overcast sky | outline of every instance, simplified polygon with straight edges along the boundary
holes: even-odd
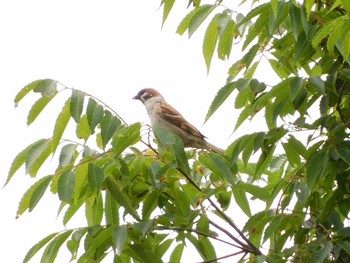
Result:
[[[209,122],[202,126],[207,110],[217,90],[225,84],[227,70],[230,64],[241,55],[239,48],[233,49],[230,62],[219,62],[215,58],[210,74],[207,75],[201,50],[202,46],[203,29],[195,33],[192,39],[175,34],[177,26],[186,13],[186,3],[178,4],[163,28],[161,29],[162,9],[158,10],[160,0],[148,1],[92,1],[72,0],[50,1],[45,0],[19,1],[14,0],[0,2],[0,63],[1,75],[0,80],[1,94],[0,98],[1,122],[1,170],[0,185],[4,184],[12,159],[25,147],[40,138],[51,136],[54,122],[64,100],[69,96],[68,92],[60,94],[53,105],[31,126],[26,127],[26,116],[36,97],[30,96],[22,101],[15,110],[13,101],[15,94],[27,84],[37,79],[50,78],[58,80],[67,86],[86,91],[104,101],[129,123],[140,121],[149,123],[147,114],[142,104],[131,99],[142,88],[153,87],[162,93],[166,100],[176,108],[208,137],[211,142],[225,149],[244,129],[231,136],[237,115],[230,99]],[[0,236],[1,258],[15,262],[21,262],[29,248],[48,234],[63,229],[60,218],[56,219],[58,203],[50,193],[46,193],[44,202],[39,204],[32,213],[26,213],[15,221],[16,211],[22,195],[37,179],[28,178],[22,169],[15,175],[10,184],[0,191],[0,222],[3,229]],[[56,167],[54,158],[51,162],[51,171]],[[75,222],[84,225],[86,222]],[[265,78],[269,78],[265,71]]]

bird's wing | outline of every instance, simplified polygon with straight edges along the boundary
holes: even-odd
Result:
[[[164,104],[160,106],[163,118],[165,119],[174,125],[184,130],[188,133],[199,138],[204,139],[205,137],[200,131],[187,121],[185,119],[181,114],[170,105],[168,104]]]

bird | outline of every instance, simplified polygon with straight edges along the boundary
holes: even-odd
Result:
[[[206,141],[206,137],[196,128],[185,119],[175,108],[168,104],[160,93],[156,90],[152,88],[146,88],[139,91],[137,95],[132,98],[141,101],[145,105],[149,117],[151,122],[151,126],[153,130],[160,128],[164,128],[178,136],[183,141],[184,147],[188,147],[208,150],[219,154],[223,154],[224,150]]]

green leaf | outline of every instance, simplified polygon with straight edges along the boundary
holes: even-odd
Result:
[[[74,230],[68,230],[64,232],[60,234],[59,234],[49,243],[44,251],[44,252],[41,259],[41,263],[54,263],[59,250],[63,243],[66,241],[73,231]]]
[[[235,187],[234,186],[232,192],[237,204],[248,217],[250,217],[252,216],[248,199],[246,195],[246,192],[239,188]]]
[[[92,133],[94,133],[95,128],[100,122],[103,116],[104,111],[102,106],[95,101],[94,99],[90,98],[86,110],[87,118],[91,132]]]
[[[193,9],[190,13],[186,15],[186,16],[181,22],[177,28],[176,34],[177,32],[179,35],[183,35],[186,31],[188,28],[191,20],[194,15],[197,11],[197,9]]]
[[[64,202],[69,202],[73,196],[75,184],[75,173],[70,171],[66,171],[64,172],[63,172],[58,180],[58,195],[60,200]]]
[[[289,15],[291,22],[292,28],[292,32],[295,39],[296,40],[297,40],[299,33],[299,29],[301,25],[301,12],[299,7],[297,7],[291,0],[290,5],[289,11]]]
[[[325,85],[323,80],[318,76],[314,76],[316,77],[311,77],[310,76],[309,81],[315,88],[316,86],[316,88],[320,94],[325,95],[326,95],[325,89]]]
[[[234,90],[236,86],[235,84],[237,83],[233,82],[232,82],[227,84],[219,90],[210,106],[205,118],[205,122],[210,118]]]
[[[213,5],[210,5],[206,4],[208,5],[203,5],[195,9],[196,11],[193,15],[190,21],[188,28],[189,37],[191,37],[193,34],[208,16],[215,8],[217,6]]]
[[[30,187],[24,194],[19,204],[19,206],[16,214],[16,218],[17,218],[23,214],[29,208],[31,212],[40,200],[52,178],[53,177],[51,175],[44,177],[39,180]]]
[[[149,219],[153,211],[158,207],[158,202],[159,194],[157,191],[153,191],[147,195],[143,203],[142,210],[142,216],[143,220],[148,219]]]
[[[111,194],[120,205],[124,207],[125,211],[135,218],[136,220],[141,221],[141,220],[136,210],[132,207],[131,203],[132,203],[130,199],[123,193],[119,185],[117,180],[112,176],[108,176],[106,179],[106,186],[108,190],[109,190]]]
[[[99,166],[92,164],[94,163],[89,163],[88,166],[88,181],[91,188],[94,192],[99,190],[102,185],[104,181],[104,172]]]
[[[44,79],[37,82],[36,83],[34,88],[33,89],[34,92],[42,93],[40,94],[44,97],[50,97],[55,96],[53,95],[57,93],[57,81],[50,79]]]
[[[341,158],[342,159],[349,165],[350,165],[350,151],[347,146],[343,147],[338,147],[335,149],[338,154]]]
[[[311,43],[315,50],[316,49],[317,49],[320,43],[324,38],[332,33],[337,27],[339,25],[343,24],[345,17],[346,16],[341,16],[339,17],[334,19],[328,22],[321,27],[320,26],[320,30],[313,36]],[[307,0],[309,1],[311,0]]]
[[[69,98],[65,103],[65,104],[62,110],[58,116],[56,120],[56,121],[52,137],[52,151],[53,153],[56,151],[58,144],[59,144],[64,131],[68,124],[70,117],[71,117],[70,112],[70,104],[71,98]]]
[[[119,225],[119,206],[115,199],[112,196],[109,191],[106,191],[105,196],[105,214],[106,224],[109,225]]]
[[[122,251],[125,244],[126,239],[128,234],[127,231],[126,226],[124,225],[120,226],[118,226],[114,231],[112,236],[114,245],[114,247],[116,250],[118,255],[120,255]]]
[[[294,77],[290,78],[290,97],[291,101],[294,101],[299,93],[301,89],[304,85],[304,79],[300,77]]]
[[[208,167],[211,171],[220,176],[228,182],[233,186],[235,186],[237,182],[237,179],[235,175],[230,171],[230,165],[228,161],[221,155],[210,152],[209,154],[200,156],[199,159],[204,165]]]
[[[35,145],[44,140],[42,139],[28,146],[18,154],[17,155],[14,159],[9,170],[8,176],[6,181],[5,184],[6,185],[7,185],[13,176],[23,164],[25,164],[28,153],[32,148]]]
[[[41,240],[30,249],[27,253],[23,261],[23,263],[26,263],[30,261],[33,256],[35,256],[36,253],[51,240],[59,233],[52,233]]]
[[[14,102],[15,102],[15,106],[17,107],[19,102],[31,91],[32,91],[37,84],[37,83],[41,81],[40,80],[36,80],[38,81],[35,81],[27,85],[19,91],[15,97]]]
[[[163,26],[172,8],[175,1],[176,0],[162,0],[162,3],[164,6],[163,14],[162,25]]]
[[[310,190],[311,189],[312,189],[315,183],[320,181],[323,177],[325,173],[328,164],[329,156],[328,158],[328,153],[325,151],[319,151],[310,157],[306,166],[306,182]]]
[[[276,20],[277,16],[278,3],[279,1],[277,0],[271,0],[271,8],[273,12],[274,17]]]
[[[214,53],[218,38],[217,21],[219,14],[217,14],[211,21],[208,26],[204,36],[203,47],[203,54],[205,61],[207,69],[207,74],[208,72],[209,74],[211,61]]]
[[[106,110],[100,124],[101,132],[101,140],[102,138],[103,149],[104,149],[109,141],[110,140],[120,124],[120,120],[117,117],[113,116],[111,112]]]
[[[113,135],[112,144],[113,148],[113,152],[115,155],[119,155],[128,147],[138,142],[141,138],[140,134],[141,124],[139,123],[135,123],[133,124],[120,129]]]
[[[57,93],[50,97],[42,97],[37,100],[33,105],[30,110],[27,119],[27,125],[29,125],[35,121],[35,120],[46,106],[54,97]]]
[[[157,263],[161,263],[163,262],[160,257],[160,256],[152,252],[151,250],[136,243],[133,244],[129,246],[131,249],[136,255],[138,260],[145,263],[148,262]]]
[[[91,134],[89,124],[87,119],[87,115],[83,115],[80,119],[79,123],[77,125],[76,130],[76,134],[79,139],[84,139],[86,142],[87,140]]]
[[[170,256],[170,261],[168,262],[181,262],[181,259],[183,252],[185,246],[184,243],[181,243],[177,245],[172,252]]]
[[[33,177],[35,177],[37,173],[41,166],[48,157],[52,152],[51,141],[50,139],[42,139],[31,145],[31,147],[28,152],[27,152],[25,165],[26,173],[30,174]]]
[[[85,216],[87,220],[88,226],[96,226],[100,225],[103,218],[103,201],[101,192],[98,192],[97,195],[93,195],[85,201]]]
[[[64,146],[63,146],[60,153],[59,158],[59,165],[57,165],[61,168],[63,168],[74,163],[76,157],[78,153],[76,150],[77,146],[77,144],[68,144]]]
[[[115,228],[115,226],[109,226],[111,227],[107,227],[97,234],[97,236],[94,236],[91,243],[84,256],[87,258],[91,258],[91,261],[89,262],[92,262],[96,255],[98,250],[105,248],[111,243],[112,239],[112,234]]]
[[[235,126],[234,131],[236,131],[240,126],[247,118],[253,114],[254,108],[252,104],[250,104],[245,107],[244,108],[241,112],[238,118]]]
[[[238,109],[239,109],[247,105],[247,104],[251,90],[249,89],[250,81],[250,80],[243,79],[239,79],[236,83],[236,87],[239,91],[239,92],[236,97],[235,102],[235,108]]]
[[[85,92],[79,90],[73,89],[70,103],[70,113],[76,123],[79,123],[80,119],[83,109],[84,104]]]
[[[53,176],[52,175],[48,175],[39,180],[35,185],[35,188],[32,193],[30,198],[29,207],[29,212],[31,212],[39,202],[44,194],[46,190],[53,178]]]
[[[250,65],[256,57],[258,52],[260,48],[260,44],[254,44],[249,50],[243,57],[243,61],[246,68],[249,68]]]

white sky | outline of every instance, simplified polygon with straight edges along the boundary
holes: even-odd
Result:
[[[203,121],[209,106],[218,89],[225,84],[227,70],[230,63],[218,62],[215,57],[209,76],[207,76],[202,51],[203,28],[195,33],[192,39],[175,35],[176,27],[187,12],[185,9],[187,1],[181,7],[179,3],[162,30],[161,25],[162,10],[158,10],[160,0],[148,1],[111,1],[72,0],[49,1],[45,0],[15,1],[0,2],[0,66],[1,72],[0,85],[1,89],[0,106],[2,114],[2,129],[0,138],[2,147],[0,186],[4,184],[12,159],[25,147],[40,138],[51,136],[54,122],[64,100],[68,97],[68,93],[60,95],[51,108],[47,111],[30,127],[26,127],[26,117],[32,103],[36,100],[34,96],[23,100],[15,110],[13,100],[16,93],[27,84],[37,79],[46,78],[56,79],[68,86],[83,90],[101,99],[114,109],[129,123],[140,121],[149,123],[146,112],[142,104],[131,99],[141,88],[152,87],[160,91],[167,101],[176,108],[208,137],[209,141],[221,147],[227,147],[244,129],[230,138],[237,116],[231,99],[202,127]],[[29,248],[48,234],[63,229],[60,218],[56,220],[57,206],[56,198],[46,192],[44,199],[48,200],[38,205],[32,213],[26,213],[15,221],[16,211],[22,195],[37,180],[28,178],[22,169],[5,188],[0,190],[0,204],[2,233],[0,236],[1,258],[15,262],[21,262]],[[232,49],[231,63],[241,56],[240,48]],[[271,76],[265,73],[264,77],[269,81]],[[51,171],[55,168],[54,159],[51,164]]]

